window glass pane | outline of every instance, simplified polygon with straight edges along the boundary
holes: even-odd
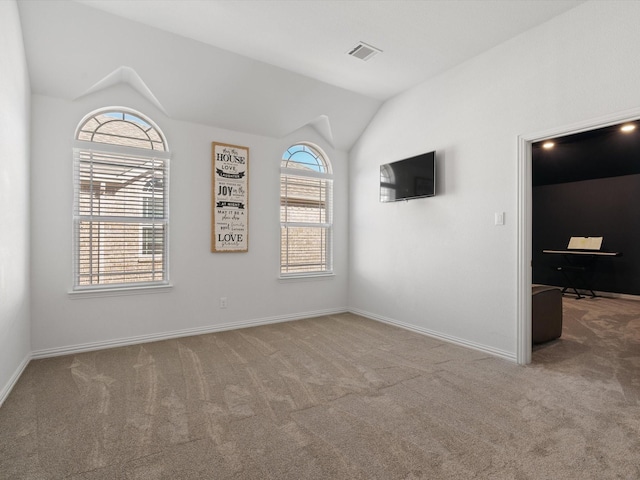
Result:
[[[86,122],[82,128],[83,131],[88,132],[94,132],[100,125],[100,123],[96,120],[97,119],[92,117]]]
[[[307,145],[299,144],[291,147],[284,153],[281,165],[284,167],[298,169],[304,171],[327,173],[327,164],[319,153]]]
[[[152,128],[150,124],[139,117],[131,114],[129,113],[124,113],[123,118],[125,121],[133,123],[139,125],[145,130]]]
[[[80,187],[77,206],[79,215],[110,216],[130,216],[134,217],[147,216],[143,214],[144,202],[153,199],[154,207],[153,212],[158,216],[162,216],[164,209],[164,165],[156,159],[151,159],[108,155],[91,152],[81,152],[78,173]],[[149,188],[149,181],[155,182],[155,187]]]
[[[105,135],[109,135],[119,137],[128,137],[146,140],[150,139],[149,138],[145,131],[138,126],[132,123],[118,120],[114,120],[101,125],[96,131]]]
[[[164,250],[164,246],[163,242],[164,238],[164,224],[156,225],[152,224],[150,225],[142,225],[141,228],[142,237],[141,254],[143,255],[162,254]]]
[[[328,188],[326,180],[310,179],[288,176],[282,176],[281,189],[281,221],[286,222],[292,222],[323,223],[327,222],[327,192]]]
[[[153,142],[162,142],[162,141],[155,129],[150,129],[152,130],[147,130],[149,137]]]
[[[77,258],[78,284],[82,286],[101,284],[113,284],[135,282],[152,282],[164,279],[164,225],[160,224],[144,225],[132,223],[80,221],[78,228],[78,254]],[[146,245],[147,251],[143,253],[141,241],[144,229],[155,229],[155,246]],[[144,254],[149,255],[148,258],[140,258]]]
[[[282,227],[281,232],[281,269],[282,273],[304,273],[324,271],[329,270],[327,251],[327,246],[330,239],[330,229],[321,227]]]
[[[86,121],[79,130],[77,138],[81,140],[110,144],[162,151],[166,150],[163,139],[159,132],[146,121],[139,117],[126,112],[112,111],[98,114]]]
[[[79,132],[79,133],[77,138],[80,140],[87,141],[91,141],[92,139],[92,133],[84,131]]]

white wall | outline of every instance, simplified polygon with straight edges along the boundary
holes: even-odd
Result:
[[[263,137],[174,120],[164,115],[124,83],[79,100],[70,101],[39,95],[33,95],[32,166],[32,260],[33,264],[32,293],[33,349],[36,357],[129,339],[147,339],[155,335],[222,328],[346,310],[348,207],[347,154],[333,149],[309,126],[282,139]],[[71,296],[72,266],[71,260],[72,146],[74,131],[83,116],[97,108],[116,105],[134,108],[153,119],[165,133],[172,153],[170,179],[170,279],[174,287],[167,293],[94,298]],[[328,154],[335,171],[335,278],[279,282],[279,166],[282,153],[292,144],[302,140],[314,142]],[[211,149],[212,140],[245,146],[250,148],[249,253],[210,253]],[[228,297],[228,309],[219,309],[220,296]],[[180,95],[180,86],[176,85],[174,95]]]
[[[2,1],[0,5],[0,122],[0,405],[29,359],[30,351],[29,295],[29,160],[28,141],[30,92],[20,25],[16,3],[12,1]]]
[[[640,2],[597,2],[588,2],[385,103],[350,154],[350,265],[349,306],[355,311],[445,337],[515,359],[516,350],[517,184],[517,137],[619,112],[640,106],[640,58],[637,47],[640,43]],[[379,164],[436,149],[439,187],[437,197],[390,204],[378,203]],[[506,212],[506,226],[494,226],[494,212]]]

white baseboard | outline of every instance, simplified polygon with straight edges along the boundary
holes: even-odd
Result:
[[[513,362],[517,362],[516,354],[484,345],[469,341],[428,329],[409,324],[389,318],[358,309],[351,308],[349,311],[364,317],[392,325],[427,336],[460,346],[480,351],[488,354],[506,359]]]
[[[152,342],[173,339],[183,337],[226,331],[297,320],[347,312],[347,307],[343,308],[320,310],[287,315],[276,316],[209,326],[152,334],[95,342],[38,350],[32,352],[31,358],[36,359],[75,354],[85,352]]]
[[[640,296],[636,295],[608,292],[596,291],[593,292],[596,294],[596,298],[601,297],[603,298],[620,299],[638,301],[640,301]],[[591,292],[587,290],[578,289],[579,293],[584,297],[591,298]],[[573,292],[567,291],[566,294],[571,298],[577,298]]]
[[[638,301],[640,301],[640,296],[636,295],[628,294],[624,294],[609,292],[605,292],[595,291],[597,297],[609,298],[629,300]]]
[[[32,357],[29,353],[23,360],[7,383],[0,391],[0,408],[8,396],[19,379],[32,358]]]
[[[640,296],[638,295],[618,293],[611,292],[599,291],[595,290],[596,297],[610,298],[615,299],[620,299],[629,300],[640,301]],[[591,298],[591,291],[578,288],[580,294],[586,297]],[[554,285],[549,285],[545,284],[543,285],[562,289],[565,287]],[[565,293],[571,297],[575,297],[575,293],[568,291]]]

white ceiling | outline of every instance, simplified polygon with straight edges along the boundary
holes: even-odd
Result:
[[[384,100],[487,50],[582,3],[575,0],[428,0],[418,1],[396,0],[355,1],[339,0],[143,0],[76,0],[82,3],[133,20],[298,73],[368,96]],[[382,54],[364,62],[345,54],[360,41],[384,50]]]
[[[18,0],[32,92],[72,101],[120,83],[132,87],[172,118],[238,131],[280,138],[310,124],[331,144],[340,149],[349,150],[385,100],[582,3],[576,0],[432,0],[423,1],[241,0]],[[379,48],[384,52],[365,62],[345,54],[360,40]]]

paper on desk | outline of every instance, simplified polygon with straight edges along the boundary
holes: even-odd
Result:
[[[600,250],[602,245],[603,237],[571,237],[568,245],[568,249],[598,250]]]

